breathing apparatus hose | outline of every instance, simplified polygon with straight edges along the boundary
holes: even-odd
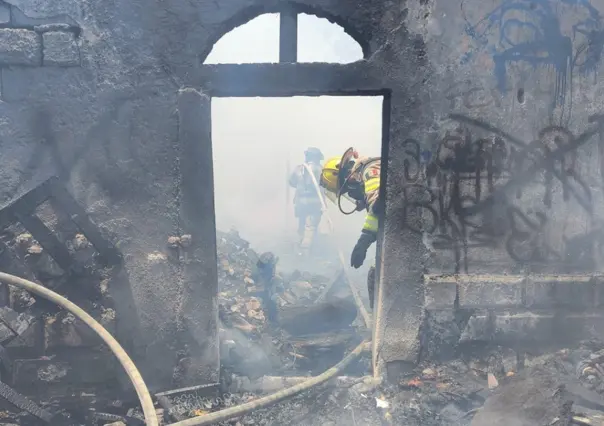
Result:
[[[145,420],[147,426],[158,426],[158,422],[156,412],[149,392],[140,373],[133,362],[125,351],[113,336],[99,323],[92,317],[82,309],[62,296],[50,290],[43,286],[28,280],[6,273],[0,272],[0,281],[23,289],[52,302],[58,305],[72,314],[87,325],[107,344],[122,366],[127,374],[135,389],[142,407]]]
[[[341,249],[337,248],[339,259],[343,269],[343,271],[346,276],[348,284],[358,309],[363,317],[365,324],[368,329],[371,329],[371,318],[363,303],[357,288],[353,284],[346,271],[348,267],[344,259]],[[322,206],[323,213],[327,219],[329,226],[329,231],[333,236],[334,230],[334,226],[327,210],[327,206],[319,185],[312,171],[308,165],[304,163],[304,165],[310,176],[317,194]]]
[[[348,216],[353,214],[357,211],[356,207],[352,210],[348,212],[344,211],[341,201],[343,197],[341,193],[340,192],[337,196],[337,204],[339,209],[341,213]]]
[[[310,378],[306,381],[262,398],[217,412],[196,417],[170,424],[169,426],[199,426],[210,425],[244,415],[252,411],[259,409],[264,408],[317,386],[329,380],[337,375],[341,372],[364,352],[370,348],[370,341],[364,341],[342,360],[333,367],[318,376]]]

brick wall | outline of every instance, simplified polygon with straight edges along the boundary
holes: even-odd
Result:
[[[44,66],[67,67],[80,66],[80,53],[78,40],[81,29],[77,26],[67,23],[47,23],[43,20],[31,19],[24,16],[18,9],[0,1],[0,67],[7,66],[16,66],[39,67]]]

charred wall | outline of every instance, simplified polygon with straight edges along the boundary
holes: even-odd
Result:
[[[209,134],[209,97],[220,94],[275,93],[271,79],[277,80],[277,95],[329,92],[353,94],[363,90],[374,92],[396,85],[379,81],[382,74],[397,80],[399,75],[408,75],[403,87],[413,85],[414,61],[398,61],[410,52],[399,2],[378,2],[359,9],[355,2],[323,1],[297,2],[290,6],[284,2],[141,2],[56,2],[14,1],[5,6],[10,10],[6,24],[6,55],[0,55],[2,78],[2,121],[0,128],[4,163],[2,199],[7,202],[52,175],[58,175],[125,257],[123,275],[114,288],[118,337],[136,349],[134,354],[148,382],[158,387],[170,387],[176,370],[190,382],[216,381],[218,370],[216,331],[216,272],[212,189],[211,150]],[[262,13],[292,8],[301,12],[315,13],[339,23],[363,45],[367,57],[381,58],[348,67],[284,64],[272,66],[221,68],[202,67],[202,63],[213,43],[229,30]],[[189,254],[175,261],[166,251],[167,237],[191,233],[194,247],[189,248]],[[255,75],[246,87],[235,87],[233,83],[250,73]],[[119,294],[127,289],[133,293],[133,307]],[[401,107],[408,102],[406,93],[398,97]],[[393,62],[384,74],[381,67],[382,62]],[[14,20],[16,15],[27,21],[22,24]]]
[[[602,273],[601,233],[602,189],[600,118],[602,23],[603,2],[548,1],[426,2],[409,13],[426,20],[410,20],[409,27],[423,35],[433,72],[430,78],[430,104],[434,113],[434,127],[419,138],[406,136],[401,160],[406,163],[402,198],[404,226],[423,240],[426,300],[431,319],[458,320],[460,341],[502,341],[515,346],[580,338],[600,337]],[[421,215],[420,221],[409,220],[409,211]]]
[[[120,285],[132,291],[135,306],[116,306],[119,338],[135,341],[136,356],[148,381],[166,388],[187,345],[190,364],[203,367],[187,377],[193,382],[217,380],[218,366],[216,334],[216,274],[209,103],[212,96],[286,96],[300,94],[383,94],[386,98],[386,211],[379,269],[381,283],[375,317],[374,361],[380,365],[395,361],[414,362],[419,355],[419,331],[424,315],[424,274],[571,274],[600,272],[601,194],[599,104],[603,1],[543,0],[528,1],[414,0],[356,2],[345,0],[184,2],[175,0],[86,2],[13,0],[0,8],[0,30],[2,187],[0,197],[5,202],[51,175],[58,175],[123,253],[125,278],[114,290],[119,298]],[[322,64],[202,65],[214,42],[229,31],[261,13],[291,10],[319,15],[338,23],[362,45],[366,60],[346,65]],[[173,261],[166,251],[167,237],[184,234],[193,234],[191,254]],[[458,282],[441,302],[452,308],[460,304]],[[519,290],[522,304],[527,291],[525,284]]]

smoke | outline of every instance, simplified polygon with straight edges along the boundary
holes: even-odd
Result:
[[[347,147],[354,146],[364,155],[380,155],[381,145],[381,98],[322,97],[318,98],[301,98],[214,99],[212,107],[212,130],[214,163],[215,199],[218,227],[223,230],[233,226],[262,250],[272,249],[273,242],[295,237],[296,224],[293,214],[293,188],[287,188],[288,164],[291,169],[304,161],[304,150],[310,146],[316,146],[322,150],[326,158],[342,155]],[[339,234],[344,235],[350,231],[358,237],[363,221],[363,213],[345,217],[335,208],[330,208],[330,214]]]
[[[353,146],[364,156],[381,156],[382,97],[293,97],[289,98],[213,98],[212,103],[212,130],[216,216],[218,229],[225,230],[233,227],[259,251],[273,251],[279,255],[284,248],[291,247],[296,239],[296,221],[293,210],[294,188],[287,189],[288,170],[303,162],[305,149],[312,145],[322,150],[325,157],[341,156],[348,147]],[[227,34],[216,44],[205,63],[278,62],[278,15],[263,15]],[[338,26],[313,16],[299,15],[299,61],[350,62],[363,58],[360,46]],[[336,229],[332,243],[342,248],[347,258],[359,235],[364,221],[364,213],[345,216],[329,203],[329,212]],[[328,232],[325,218],[320,228],[323,233]]]

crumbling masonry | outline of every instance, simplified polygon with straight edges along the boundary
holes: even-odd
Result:
[[[57,175],[122,253],[124,262],[121,278],[114,288],[118,338],[130,342],[146,380],[154,387],[169,388],[177,365],[191,384],[218,380],[215,225],[213,207],[210,102],[216,96],[383,95],[386,217],[379,246],[379,290],[376,310],[373,353],[376,373],[402,371],[421,356],[420,330],[435,322],[453,322],[459,329],[451,344],[464,339],[495,339],[516,332],[528,338],[556,334],[557,325],[564,324],[568,335],[589,332],[601,321],[603,173],[600,95],[604,87],[598,77],[604,46],[604,0],[578,1],[438,0],[358,1],[344,0],[236,0],[184,2],[180,0],[52,1],[14,0],[0,8],[0,65],[1,69],[0,140],[2,159],[0,200],[7,202],[50,176]],[[311,13],[339,24],[362,46],[365,60],[349,64],[296,64],[291,39],[282,41],[280,64],[202,65],[214,43],[233,28],[267,12],[280,12],[291,23],[296,13]],[[177,263],[163,255],[168,236],[191,233],[193,244]],[[125,291],[133,293],[131,299],[118,296]]]

